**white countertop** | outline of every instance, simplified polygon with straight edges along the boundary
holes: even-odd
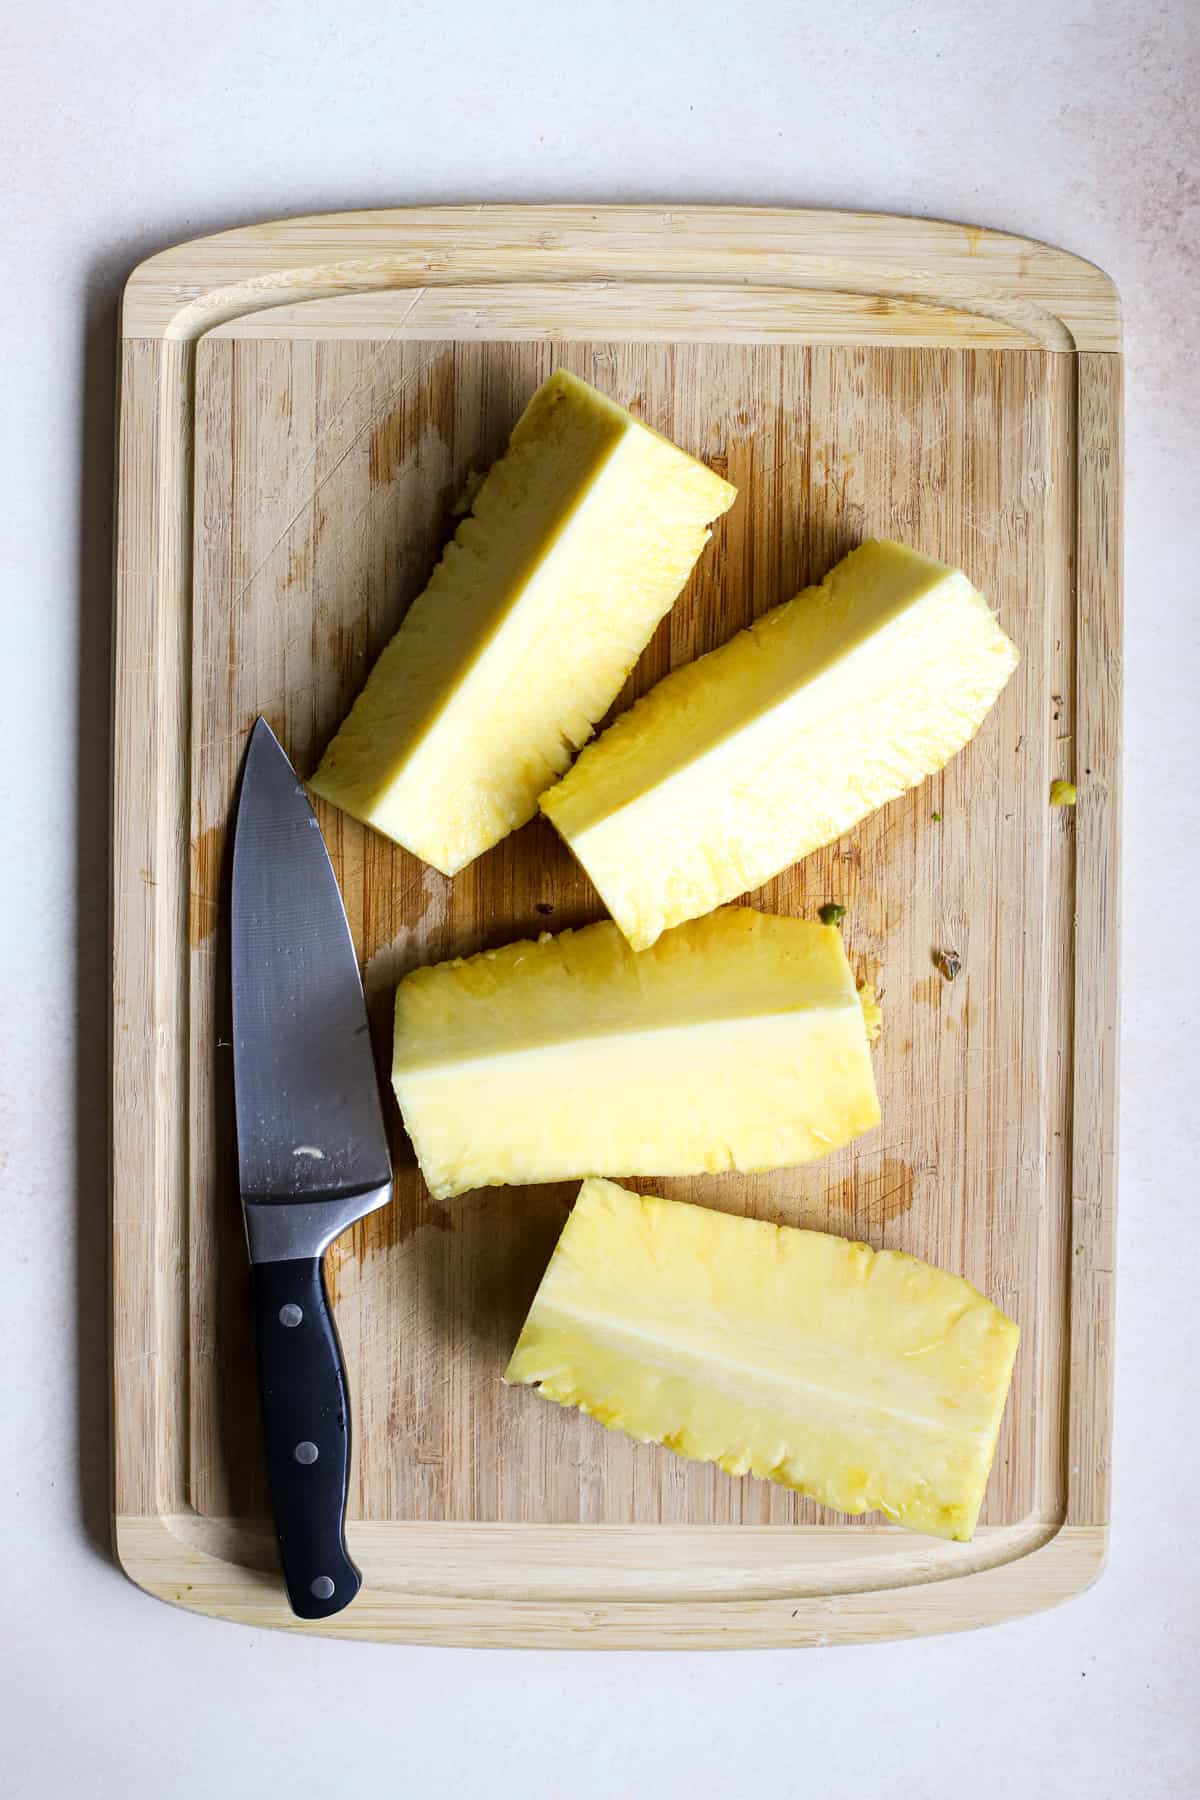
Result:
[[[94,6],[91,0],[9,8],[0,77],[0,179],[5,203],[0,453],[8,502],[0,549],[6,653],[0,661],[0,957],[4,1018],[0,1118],[7,1242],[0,1278],[4,1413],[0,1785],[11,1800],[344,1795],[634,1796],[1003,1796],[1149,1800],[1200,1791],[1200,1570],[1192,1512],[1199,1487],[1195,927],[1200,854],[1195,738],[1200,626],[1196,310],[1200,221],[1200,36],[1187,5],[869,0],[856,7],[771,0],[420,6],[401,1]],[[114,311],[122,277],[149,250],[231,223],[362,204],[498,199],[715,200],[917,212],[1010,229],[1082,252],[1114,275],[1126,303],[1128,388],[1126,921],[1115,1514],[1110,1568],[1097,1588],[1057,1612],[967,1636],[853,1650],[645,1655],[454,1652],[340,1644],[253,1632],[173,1611],[137,1593],[96,1547],[104,1535],[107,658]]]

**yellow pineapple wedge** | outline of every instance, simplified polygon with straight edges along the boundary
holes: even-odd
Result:
[[[584,751],[566,778],[542,797],[541,806],[580,861],[635,949],[651,945],[660,932],[754,888],[945,765],[975,732],[1017,664],[1018,653],[964,574],[890,541],[870,541],[851,553],[816,586],[768,613],[721,648],[667,676]]]
[[[611,703],[655,628],[683,587],[710,534],[709,523],[732,504],[736,489],[588,385],[560,369],[538,389],[513,431],[507,454],[491,469],[437,569],[381,657],[312,779],[312,789],[450,876],[533,816],[539,795],[559,776]]]
[[[650,951],[635,955],[611,921],[414,971],[400,983],[396,998],[393,1085],[430,1193],[442,1199],[479,1186],[544,1182],[593,1173],[663,1175],[766,1168],[815,1160],[878,1124],[879,1112],[863,1011],[838,930],[812,922],[730,907],[665,935]]]
[[[584,1410],[605,1425],[739,1475],[752,1472],[849,1514],[877,1510],[913,1530],[964,1541],[972,1536],[988,1480],[1020,1329],[965,1280],[910,1257],[826,1234],[733,1217],[685,1203],[637,1195],[604,1179],[585,1180],[530,1310],[504,1380],[536,1386],[548,1399]]]

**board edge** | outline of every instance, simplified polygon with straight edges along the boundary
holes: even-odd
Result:
[[[814,289],[842,288],[986,312],[1029,330],[1044,349],[1120,351],[1120,304],[1114,283],[1100,268],[1076,254],[1017,235],[952,222],[867,212],[715,206],[498,205],[417,207],[312,215],[264,222],[177,244],[142,261],[129,276],[122,302],[123,335],[193,340],[212,326],[272,305],[394,287],[451,286],[505,278],[520,281],[687,279]]]
[[[1123,365],[1120,358],[1089,353],[1077,358],[1076,437],[1075,700],[1074,775],[1079,797],[1065,827],[1075,831],[1075,984],[1072,1044],[1071,1236],[1068,1449],[1068,1519],[1075,1524],[1107,1523],[1110,1515],[1120,1034],[1121,776],[1123,575],[1122,564]]]
[[[291,1615],[275,1576],[207,1553],[175,1532],[169,1515],[116,1516],[117,1559],[127,1578],[149,1596],[190,1611],[242,1625],[347,1640],[470,1648],[613,1650],[799,1648],[902,1640],[980,1628],[1042,1612],[1084,1593],[1101,1576],[1107,1559],[1108,1527],[1063,1524],[1036,1549],[983,1571],[910,1586],[845,1594],[718,1600],[588,1601],[479,1599],[378,1590],[366,1583],[354,1605],[333,1619],[309,1625]]]

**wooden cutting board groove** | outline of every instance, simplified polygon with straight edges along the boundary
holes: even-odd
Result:
[[[754,895],[756,904],[798,914],[841,900],[851,960],[884,990],[880,1132],[810,1169],[638,1186],[903,1249],[964,1273],[1022,1322],[1023,1341],[980,1534],[972,1546],[937,1545],[688,1463],[500,1385],[499,1376],[571,1200],[570,1185],[430,1200],[394,1113],[397,1200],[338,1244],[330,1268],[356,1414],[351,1537],[368,1577],[363,1599],[327,1627],[341,1634],[496,1643],[798,1643],[947,1629],[1034,1608],[1085,1585],[1100,1564],[1107,1520],[1114,1146],[1119,645],[1120,362],[1116,299],[1103,275],[1063,253],[959,227],[855,216],[718,210],[503,208],[357,215],[255,228],[167,252],[134,274],[125,303],[117,571],[114,1081],[114,1221],[117,1537],[124,1566],[154,1593],[245,1620],[291,1624],[271,1571],[232,1137],[224,899],[231,800],[248,728],[264,712],[306,774],[441,551],[466,477],[496,457],[527,397],[555,365],[571,367],[729,477],[740,496],[618,704],[820,575],[865,535],[893,535],[969,570],[1022,650],[1021,668],[977,739],[946,772]],[[549,829],[533,823],[450,881],[336,811],[320,807],[365,977],[382,1070],[395,980],[414,964],[603,916],[596,895]],[[1079,781],[1075,812],[1048,807],[1054,775]],[[964,965],[950,985],[931,953],[952,946]]]

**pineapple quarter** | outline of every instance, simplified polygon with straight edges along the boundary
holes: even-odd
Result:
[[[1018,663],[1018,653],[966,575],[893,542],[871,540],[849,554],[819,584],[766,614],[722,647],[667,676],[584,751],[563,782],[542,797],[541,805],[591,878],[621,929],[637,950],[653,943],[661,931],[755,888],[945,765],[974,734]]]
[[[710,534],[709,526],[734,500],[736,489],[591,387],[560,369],[537,390],[513,431],[507,453],[491,469],[425,590],[415,599],[310,781],[313,790],[450,876],[532,816],[541,793],[555,781],[611,703],[655,628],[683,587]]]
[[[479,1186],[547,1182],[595,1173],[661,1175],[764,1169],[817,1159],[876,1125],[880,1118],[863,1011],[838,930],[811,922],[729,907],[663,936],[653,949],[636,955],[611,921],[414,971],[400,983],[396,998],[393,1084],[426,1184],[441,1199]]]
[[[552,1401],[580,1408],[602,1424],[726,1470],[772,1480],[849,1514],[880,1510],[899,1524],[936,1536],[967,1541],[974,1531],[996,1445],[1020,1329],[965,1280],[905,1255],[821,1233],[735,1217],[685,1203],[637,1195],[606,1180],[586,1180],[543,1278],[505,1375],[507,1383],[536,1385]]]

